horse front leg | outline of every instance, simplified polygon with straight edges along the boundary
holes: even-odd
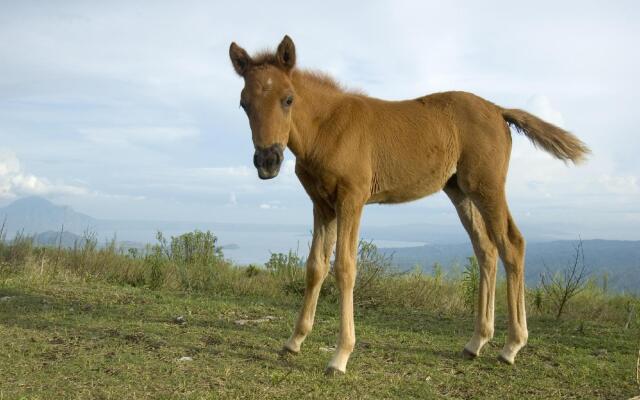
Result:
[[[322,284],[328,273],[330,260],[336,241],[336,219],[334,211],[319,204],[314,205],[314,226],[313,237],[309,257],[306,264],[305,280],[306,284],[303,304],[300,311],[291,336],[283,347],[283,352],[298,353],[303,342],[312,329],[319,295]]]
[[[355,332],[353,310],[353,292],[356,275],[356,259],[359,225],[364,203],[351,198],[347,198],[337,203],[337,242],[336,257],[334,269],[336,281],[340,292],[340,329],[335,353],[326,370],[326,374],[345,373],[347,363],[355,345]]]

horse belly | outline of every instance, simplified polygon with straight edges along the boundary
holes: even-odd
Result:
[[[388,204],[408,202],[422,198],[440,191],[444,186],[448,180],[455,172],[455,164],[447,163],[441,163],[439,164],[426,162],[414,167],[399,168],[392,174],[387,174],[380,182],[378,191],[372,190],[372,194],[368,203],[375,203]]]

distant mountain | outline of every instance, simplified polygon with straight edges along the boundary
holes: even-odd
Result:
[[[629,291],[640,293],[640,241],[594,240],[583,240],[584,261],[590,275],[600,279],[605,272],[609,275],[609,285],[612,289]],[[388,255],[393,255],[393,263],[402,269],[409,269],[418,266],[426,272],[431,272],[434,263],[438,262],[451,271],[456,265],[461,266],[465,264],[466,258],[473,255],[473,250],[470,242],[461,244],[429,245],[414,247],[387,249],[380,250]],[[533,286],[539,283],[541,273],[547,270],[555,271],[563,269],[574,260],[576,241],[553,241],[549,242],[530,242],[527,246],[526,256],[525,277],[528,285]]]
[[[40,246],[53,247],[72,248],[75,246],[82,246],[86,240],[80,236],[70,232],[50,231],[45,231],[47,232],[38,233],[33,236],[33,243]]]
[[[5,207],[0,208],[0,222],[6,220],[5,231],[11,234],[17,232],[22,231],[26,234],[34,234],[39,232],[54,231],[61,231],[64,225],[64,231],[79,233],[88,229],[92,229],[98,225],[98,220],[84,214],[75,211],[67,206],[58,206],[47,200],[40,197],[33,196],[19,199]]]

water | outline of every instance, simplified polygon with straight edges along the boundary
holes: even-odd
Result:
[[[265,262],[269,259],[271,253],[286,253],[290,250],[297,251],[300,256],[307,257],[312,238],[310,233],[296,232],[230,232],[221,231],[217,232],[221,245],[235,244],[237,247],[223,249],[225,256],[240,264],[261,264]],[[394,248],[421,246],[425,244],[424,242],[395,241],[391,240],[376,240],[372,238],[362,238],[366,241],[372,240],[377,247]]]
[[[282,229],[270,231],[263,229],[259,231],[243,230],[233,230],[215,229],[215,234],[218,238],[218,245],[222,246],[225,257],[239,264],[245,265],[250,264],[264,264],[270,257],[271,253],[286,253],[290,250],[297,252],[300,257],[307,257],[312,239],[311,231],[300,228],[300,230],[287,231]],[[139,229],[120,231],[116,236],[119,241],[132,241],[138,243],[156,243],[156,230],[143,228]],[[363,237],[362,239],[373,242],[377,247],[392,248],[423,246],[424,242],[403,241],[395,240],[380,240],[369,237]],[[177,236],[183,234],[185,230],[162,229],[164,236],[168,239],[172,236]],[[114,231],[100,231],[99,237],[108,239],[114,237]]]

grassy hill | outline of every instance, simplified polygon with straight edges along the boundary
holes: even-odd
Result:
[[[121,254],[114,248],[57,249],[36,247],[27,241],[0,244],[0,398],[70,399],[77,398],[364,398],[541,398],[627,398],[640,393],[634,377],[640,334],[638,311],[640,303],[636,296],[604,293],[590,286],[571,302],[560,320],[553,318],[551,306],[544,298],[538,305],[534,293],[527,293],[530,339],[514,366],[503,365],[495,359],[506,335],[505,282],[498,282],[496,337],[478,360],[464,360],[459,353],[473,331],[473,315],[464,301],[466,281],[419,273],[396,275],[385,272],[389,261],[372,248],[360,253],[360,270],[356,290],[356,320],[357,346],[345,376],[327,378],[322,371],[330,358],[338,327],[337,293],[331,275],[323,288],[315,328],[298,356],[281,358],[277,351],[289,334],[301,300],[304,277],[296,254],[274,255],[266,267],[237,267],[224,260],[213,236],[197,232],[166,240],[162,237],[151,254]]]

